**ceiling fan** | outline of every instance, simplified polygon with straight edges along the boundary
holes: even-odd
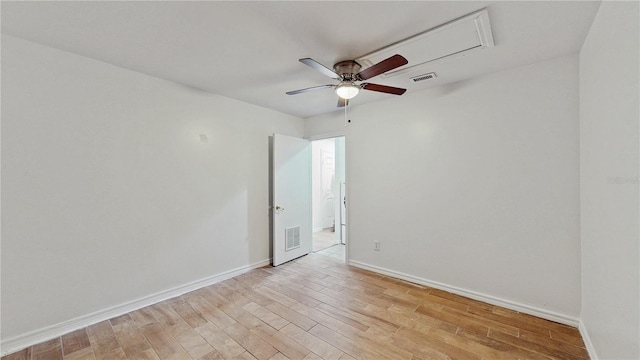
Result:
[[[336,63],[331,70],[318,62],[310,58],[299,59],[299,61],[305,64],[331,78],[340,81],[337,85],[328,84],[286,92],[287,95],[293,95],[316,90],[328,88],[335,88],[335,91],[338,96],[338,107],[342,107],[348,104],[349,99],[355,97],[361,89],[380,92],[397,95],[402,95],[406,89],[370,83],[365,83],[355,84],[358,82],[369,79],[399,67],[407,64],[409,62],[403,56],[396,54],[360,72],[361,65],[354,60],[347,60]]]

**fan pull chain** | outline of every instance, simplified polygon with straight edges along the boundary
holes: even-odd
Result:
[[[345,100],[345,102],[346,102],[344,107],[345,111],[345,123],[344,125],[345,127],[349,125],[351,121],[349,118],[350,108],[350,100]]]

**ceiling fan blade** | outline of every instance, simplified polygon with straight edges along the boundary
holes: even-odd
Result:
[[[404,65],[408,64],[407,59],[400,55],[396,54],[364,70],[357,74],[357,77],[361,80],[365,80],[369,79],[386,72]]]
[[[394,87],[383,85],[368,83],[364,83],[360,85],[363,89],[367,90],[380,92],[397,95],[401,95],[405,93],[406,89]]]
[[[340,78],[341,77],[332,70],[328,68],[316,61],[310,58],[302,58],[304,59],[299,59],[299,61],[309,66],[318,71],[331,78],[339,80]]]
[[[338,97],[338,100],[337,107],[343,107],[347,105],[348,105],[349,101],[348,99],[344,99],[340,97]]]
[[[327,88],[333,87],[336,85],[327,84],[329,85],[323,85],[312,87],[302,89],[291,91],[286,92],[287,95],[293,95],[311,91]]]

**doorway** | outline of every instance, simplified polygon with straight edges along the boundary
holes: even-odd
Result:
[[[313,239],[312,252],[339,258],[345,260],[346,230],[346,213],[345,152],[345,136],[337,137],[311,141],[312,160],[311,164],[312,174],[312,219]]]

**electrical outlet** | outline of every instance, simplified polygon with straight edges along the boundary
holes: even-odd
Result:
[[[379,241],[375,241],[374,244],[374,250],[376,251],[380,251],[380,243]]]

